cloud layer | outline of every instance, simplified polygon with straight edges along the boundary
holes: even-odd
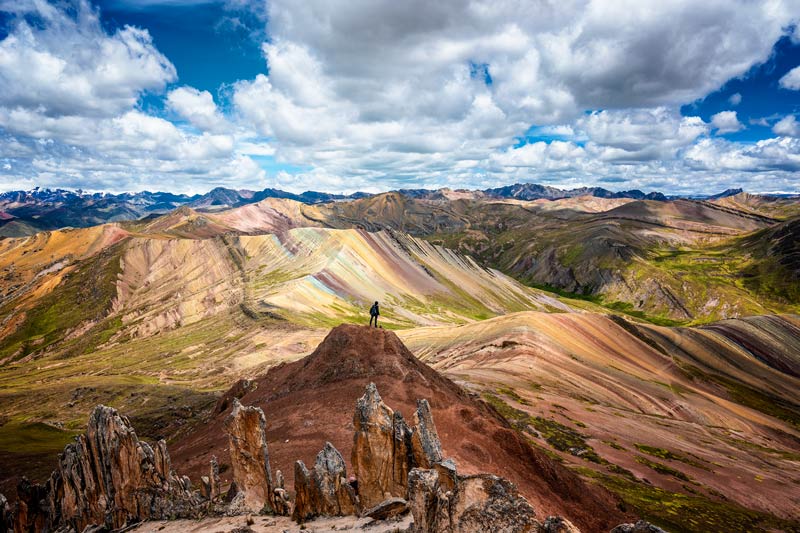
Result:
[[[705,192],[718,185],[740,185],[751,190],[797,190],[798,127],[793,114],[773,122],[774,138],[747,145],[724,137],[745,129],[735,110],[724,110],[706,119],[681,115],[679,106],[700,99],[769,57],[773,46],[800,13],[796,1],[771,0],[767,3],[725,1],[644,3],[633,1],[520,2],[516,0],[422,1],[355,0],[351,2],[270,0],[266,5],[268,41],[262,43],[265,71],[251,79],[233,80],[216,95],[183,85],[171,61],[158,51],[146,29],[127,26],[110,33],[103,28],[97,11],[82,0],[66,11],[40,0],[0,3],[3,10],[17,17],[8,36],[0,44],[0,177],[4,184],[79,186],[88,189],[125,190],[156,187],[197,192],[217,185],[346,191],[425,186],[484,187],[517,181],[542,181],[564,186],[613,183],[621,187],[662,188],[670,192]],[[800,89],[797,67],[779,80],[784,90]],[[162,103],[147,113],[141,103],[146,96]],[[728,105],[739,106],[743,96],[734,94]]]

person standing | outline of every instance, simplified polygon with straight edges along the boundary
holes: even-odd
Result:
[[[370,309],[370,328],[373,324],[374,319],[374,327],[377,328],[378,326],[378,317],[380,314],[379,309],[379,305],[376,300]]]

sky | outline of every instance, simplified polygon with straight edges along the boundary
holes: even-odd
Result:
[[[116,192],[148,190],[201,193],[218,186],[256,190],[273,187],[291,191],[374,192],[402,188],[487,188],[525,181],[560,187],[599,186],[614,190],[658,190],[668,194],[711,194],[733,187],[752,192],[800,192],[800,0],[436,0],[266,0],[0,0],[0,191],[44,187]]]

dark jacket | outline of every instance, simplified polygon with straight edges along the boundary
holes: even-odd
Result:
[[[380,315],[379,310],[379,308],[378,304],[373,304],[370,310],[370,315],[373,316],[378,316]]]

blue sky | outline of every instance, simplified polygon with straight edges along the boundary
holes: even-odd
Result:
[[[533,0],[521,11],[515,1],[328,0],[249,2],[245,0],[113,0],[89,1],[0,0],[0,190],[52,187],[115,191],[155,189],[195,193],[218,186],[344,192],[426,187],[483,188],[518,182],[536,182],[565,187],[600,185],[615,189],[659,189],[666,193],[709,193],[736,186],[752,192],[800,192],[800,2],[660,2],[577,0],[554,5]]]

